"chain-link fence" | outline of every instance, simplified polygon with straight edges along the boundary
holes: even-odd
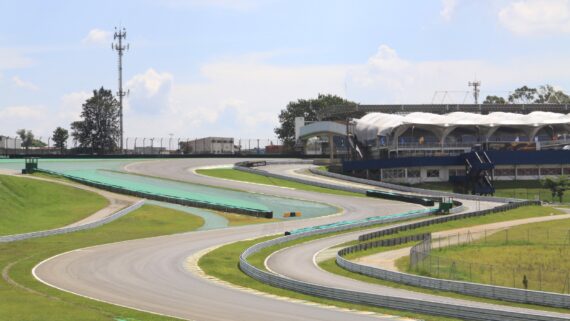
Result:
[[[488,284],[500,286],[561,293],[570,293],[570,229],[554,228],[519,228],[488,230],[474,232],[470,231],[425,240],[411,249],[409,272],[431,277]]]
[[[253,155],[269,155],[290,154],[294,151],[284,145],[282,140],[276,138],[243,138],[217,137],[195,138],[170,136],[172,137],[125,137],[122,151],[106,152],[106,154],[145,155],[169,155],[192,154],[230,154]],[[64,149],[55,146],[54,141],[50,138],[36,137],[39,146],[25,148],[21,146],[21,142],[0,145],[0,155],[6,156],[15,155],[68,155],[97,153],[88,147],[80,147],[77,141],[69,138]],[[10,141],[17,142],[15,138]]]

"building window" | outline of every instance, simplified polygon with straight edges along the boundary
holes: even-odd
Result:
[[[385,179],[400,178],[404,178],[405,176],[405,170],[403,169],[386,169],[382,171],[382,178]]]
[[[561,175],[562,173],[561,168],[542,168],[540,169],[541,175],[549,176],[547,175]]]
[[[538,168],[519,168],[517,171],[517,175],[520,176],[538,176]]]
[[[438,178],[440,177],[440,173],[439,169],[428,169],[427,172],[427,177],[430,178]]]
[[[407,172],[408,178],[419,178],[421,173],[419,169],[408,169]]]
[[[511,168],[512,169],[506,168],[502,168],[504,169],[495,169],[494,171],[494,175],[497,176],[515,176],[515,170]]]

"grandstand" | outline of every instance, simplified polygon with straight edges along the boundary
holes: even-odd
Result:
[[[343,122],[317,122],[299,130],[301,138],[308,142],[311,135],[345,136],[345,142],[337,155],[342,158],[342,171],[357,176],[391,182],[412,184],[424,182],[435,182],[452,181],[461,186],[468,192],[476,194],[494,194],[493,180],[534,180],[553,175],[570,174],[570,149],[570,126],[570,115],[567,105],[544,104],[528,105],[510,105],[360,105],[336,106],[324,112],[321,117],[334,117],[338,119],[353,112],[364,112],[364,116],[358,119],[347,119]]]

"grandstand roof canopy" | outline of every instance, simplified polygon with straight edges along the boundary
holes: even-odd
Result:
[[[455,112],[441,115],[432,113],[416,112],[404,115],[381,113],[369,113],[360,119],[356,120],[356,124],[355,133],[359,140],[367,140],[374,139],[378,136],[398,136],[406,129],[414,126],[420,128],[424,128],[441,134],[437,136],[445,136],[445,133],[455,128],[462,127],[477,127],[489,130],[489,129],[501,127],[509,127],[521,129],[526,131],[533,132],[537,129],[551,125],[570,125],[570,114],[566,114],[549,112],[536,111],[528,114],[524,114],[500,112],[495,112],[484,115],[480,114],[464,112]]]

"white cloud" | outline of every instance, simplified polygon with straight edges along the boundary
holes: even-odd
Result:
[[[109,44],[111,40],[111,32],[110,32],[100,29],[95,28],[95,29],[90,30],[86,37],[82,39],[82,43],[96,45]]]
[[[18,119],[18,118],[22,119],[39,118],[44,115],[45,109],[43,106],[27,106],[22,105],[18,106],[11,106],[5,107],[0,109],[0,118],[7,119]]]
[[[442,8],[440,12],[440,16],[445,20],[448,21],[451,19],[454,12],[457,4],[457,0],[442,0]]]
[[[125,107],[125,111],[131,109],[135,112],[152,113],[152,114],[166,111],[169,108],[171,88],[173,80],[172,74],[164,72],[165,73],[160,73],[150,67],[145,73],[136,75],[126,83],[126,87],[129,91],[129,95]]]
[[[502,24],[513,33],[521,35],[546,35],[554,33],[570,33],[570,0],[523,0],[513,2],[499,11],[499,19]]]
[[[64,127],[74,121],[80,120],[80,115],[82,110],[82,106],[88,98],[92,97],[93,93],[86,91],[77,91],[79,92],[74,92],[63,95],[60,100],[60,104],[58,114],[59,122],[62,124],[58,125]]]
[[[31,58],[25,57],[22,53],[17,50],[8,48],[0,48],[0,70],[12,69],[25,68],[30,67],[34,62]]]
[[[36,91],[40,88],[31,82],[25,81],[20,78],[17,76],[13,76],[12,79],[13,83],[18,87],[34,91]]]

